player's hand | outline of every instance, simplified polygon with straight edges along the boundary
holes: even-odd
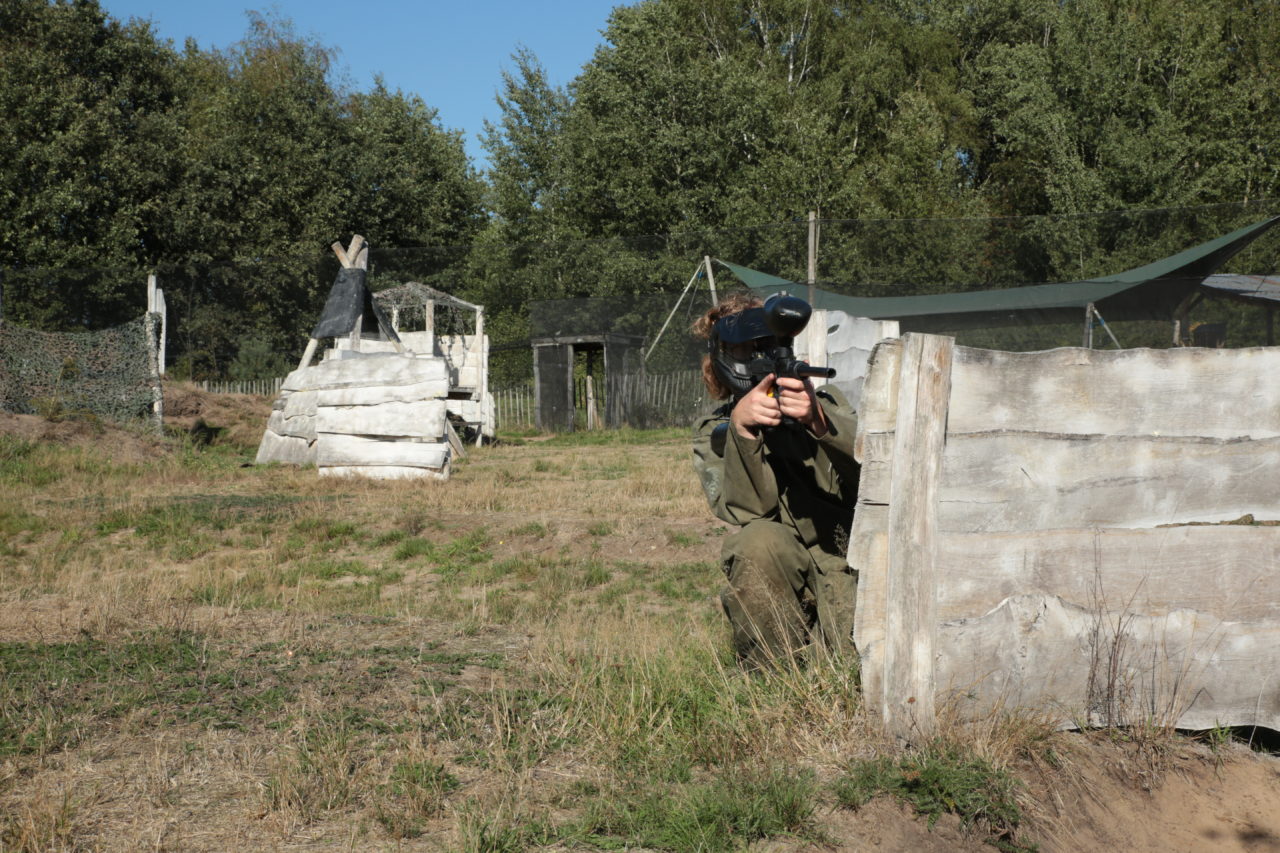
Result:
[[[774,387],[774,375],[770,373],[736,403],[730,417],[730,421],[734,429],[741,437],[751,439],[757,438],[761,429],[779,425],[783,419],[779,399],[770,394]]]
[[[780,425],[784,415],[792,418],[810,430],[815,436],[820,437],[828,431],[825,417],[809,381],[787,377],[778,378],[770,373],[749,392],[741,398],[734,408],[731,418],[732,427],[744,438],[756,438],[762,429]]]
[[[800,423],[816,436],[820,437],[826,433],[827,427],[823,411],[817,400],[812,384],[807,378],[803,379],[782,377],[775,380],[775,393],[781,413]]]

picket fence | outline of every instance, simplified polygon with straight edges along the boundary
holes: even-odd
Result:
[[[699,370],[690,370],[658,375],[633,374],[620,377],[614,386],[625,398],[618,410],[629,414],[623,417],[633,426],[653,427],[689,425],[709,404]],[[500,428],[533,428],[536,424],[536,396],[532,381],[518,385],[493,390],[497,422]],[[586,378],[576,378],[574,384],[575,421],[578,428],[585,428],[588,403]],[[596,381],[593,388],[597,413],[603,417],[608,402],[603,382]]]
[[[627,375],[618,386],[629,399],[623,411],[638,413],[640,421],[634,425],[652,426],[681,426],[689,424],[708,405],[699,371],[691,370],[659,375]],[[536,396],[532,381],[520,384],[491,390],[495,405],[497,427],[506,429],[533,428],[536,423]],[[284,377],[245,381],[229,380],[202,380],[196,383],[201,390],[212,393],[275,396],[280,392]],[[585,426],[588,395],[585,377],[575,380],[574,400],[580,426]],[[597,412],[603,414],[606,404],[604,382],[597,382],[594,387]]]
[[[272,396],[278,394],[284,381],[284,377],[253,380],[221,380],[217,381],[203,380],[196,383],[204,392],[225,394],[246,394]]]

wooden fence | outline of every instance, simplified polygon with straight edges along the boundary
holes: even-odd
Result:
[[[1280,727],[1280,468],[1280,348],[1091,351],[1077,348],[1013,354],[955,346],[951,338],[911,334],[877,347],[865,383],[855,452],[864,466],[848,556],[859,577],[855,633],[866,700],[893,733],[910,741],[930,736],[940,707],[967,719],[1018,706],[1052,715],[1061,726],[1157,724],[1198,730],[1222,725]]]
[[[617,378],[612,386],[625,398],[620,410],[629,414],[626,419],[634,426],[678,426],[691,425],[694,419],[708,404],[700,371],[691,370],[665,374],[629,374]],[[536,424],[536,396],[533,384],[529,383],[493,390],[498,427],[506,429],[533,428]],[[574,384],[575,421],[577,428],[585,428],[588,403],[586,378],[576,378]],[[593,389],[597,413],[603,416],[608,400],[604,382],[596,380]]]
[[[285,377],[277,377],[268,379],[252,380],[232,380],[218,381],[202,380],[196,383],[204,391],[214,393],[250,394],[268,396],[274,396],[280,392]]]
[[[636,413],[634,425],[653,426],[680,426],[689,424],[707,404],[700,371],[692,370],[658,375],[633,374],[622,377],[618,387],[626,395],[629,405],[623,410]],[[524,384],[491,390],[495,405],[497,426],[504,429],[532,428],[536,425],[535,393],[532,381]],[[202,380],[196,383],[202,390],[213,393],[229,393],[274,396],[280,392],[284,377],[271,379],[242,381],[231,380],[219,381]],[[586,378],[577,378],[574,389],[574,402],[579,428],[585,427],[588,396]],[[596,382],[594,387],[597,411],[603,413],[606,397],[604,382]]]

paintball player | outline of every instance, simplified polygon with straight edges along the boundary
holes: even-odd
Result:
[[[710,395],[726,402],[694,428],[694,465],[714,514],[740,528],[726,537],[722,547],[722,566],[728,581],[720,597],[732,627],[733,643],[740,662],[749,670],[812,656],[817,652],[851,653],[857,574],[847,565],[846,554],[860,467],[852,455],[856,418],[840,391],[829,384],[815,390],[809,379],[759,373],[761,361],[754,361],[777,345],[759,298],[734,293],[693,323],[693,333],[708,342],[701,372]]]

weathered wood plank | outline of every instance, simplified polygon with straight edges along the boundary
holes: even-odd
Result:
[[[384,465],[441,469],[449,461],[449,451],[447,443],[402,441],[388,440],[370,437],[321,433],[316,442],[316,463],[319,467],[376,466]]]
[[[262,437],[255,461],[258,465],[274,462],[298,465],[314,464],[316,460],[315,444],[305,439],[280,435],[268,429]]]
[[[885,616],[887,609],[886,597],[888,588],[889,554],[887,528],[888,508],[883,505],[864,506],[859,504],[855,511],[848,552],[848,564],[858,572],[854,643],[860,656],[862,687],[865,697],[879,697],[883,695]]]
[[[362,387],[373,385],[408,385],[432,381],[447,380],[448,369],[442,360],[430,358],[410,358],[390,353],[375,353],[356,358],[329,359],[310,367],[291,372],[286,378],[282,389],[291,391]]]
[[[935,616],[935,505],[945,431],[953,339],[937,336],[912,334],[902,338],[901,376],[893,453],[894,476],[888,503],[888,575],[886,601],[883,692],[878,704],[888,730],[900,737],[912,740],[931,735],[934,725],[934,639],[937,628]]]
[[[284,417],[289,419],[303,417],[309,417],[314,418],[317,408],[317,394],[313,391],[296,391],[287,394],[284,400],[284,406],[282,410]]]
[[[385,465],[387,466],[331,466],[318,469],[319,477],[363,477],[373,479],[395,480],[404,479],[443,480],[449,479],[450,469],[448,465],[441,469]]]
[[[316,440],[316,418],[311,416],[287,417],[283,411],[273,411],[269,417],[267,429],[281,436],[287,436],[305,439],[309,442]]]
[[[956,702],[961,716],[987,715],[993,707],[1033,707],[1052,713],[1060,726],[1151,723],[1196,729],[1224,725],[1280,726],[1280,676],[1274,663],[1280,659],[1280,627],[1273,622],[1228,621],[1187,609],[1154,615],[1135,610],[1107,613],[1069,603],[1056,596],[1029,594],[1006,599],[995,609],[974,618],[948,621],[939,628],[939,643],[947,652],[939,657],[936,671],[940,701]]]
[[[1258,381],[1258,377],[1280,375],[1280,347],[1212,350],[1196,348],[1108,350],[1068,348],[1032,353],[1014,353],[957,347],[949,433],[981,432],[1005,429],[1059,433],[1263,438],[1280,436],[1280,384]]]
[[[861,498],[866,486],[860,486],[860,494],[854,513],[848,556],[849,565],[858,571],[858,590],[853,641],[860,655],[863,693],[869,704],[879,703],[884,694],[885,644],[889,563],[887,489],[875,502],[866,502]],[[866,466],[864,441],[868,426],[874,424],[882,434],[896,425],[898,398],[897,388],[901,362],[901,340],[882,342],[875,347],[869,360],[858,413],[858,426],[855,435],[855,457]],[[892,459],[893,441],[889,440],[873,447],[879,453],[877,463],[887,468]]]
[[[389,402],[373,406],[318,406],[314,426],[318,433],[375,436],[417,437],[443,440],[446,421],[446,401],[441,399],[412,402]]]
[[[316,406],[367,406],[374,407],[392,403],[410,403],[443,399],[448,394],[448,382],[442,379],[434,379],[422,382],[403,385],[375,385],[360,387],[323,389],[313,392]]]
[[[1251,441],[1190,438],[1158,438],[999,433],[948,435],[938,505],[940,529],[949,532],[985,532],[1101,527],[1143,528],[1176,523],[1229,521],[1251,512],[1258,520],[1280,519],[1280,491],[1273,487],[1280,475],[1280,438]],[[887,502],[893,475],[885,459],[893,434],[868,435],[859,491],[860,502]]]
[[[1053,595],[1080,606],[1126,607],[1145,613],[1164,613],[1191,607],[1219,618],[1246,621],[1280,620],[1280,528],[1237,525],[1194,526],[1137,530],[1113,529],[944,534],[939,537],[937,619],[945,621],[986,613],[1006,599],[1026,594]]]
[[[956,362],[936,502],[936,600],[930,601],[937,700],[958,702],[962,716],[985,715],[997,707],[1028,706],[1056,713],[1061,725],[1150,722],[1188,727],[1280,724],[1280,527],[1232,525],[1157,525],[1231,520],[1249,514],[1260,520],[1280,520],[1280,407],[1258,388],[1273,371],[1274,351],[979,353],[960,349]],[[903,411],[915,381],[905,365],[889,384],[873,368],[864,397],[857,454],[864,465],[849,558],[861,571],[855,640],[863,657],[863,684],[871,708],[905,692],[897,658],[904,635],[889,614],[904,601],[892,524],[904,472],[903,454],[919,452],[919,444],[903,438]],[[895,383],[900,385],[897,417],[888,425],[885,411]],[[906,710],[890,707],[889,730],[901,735]],[[878,556],[881,541],[889,542],[888,558]],[[925,634],[913,637],[920,647],[932,639]]]
[[[965,532],[1100,527],[1153,527],[1161,524],[1227,521],[1252,512],[1258,519],[1280,519],[1280,438],[1246,441],[1185,438],[1140,438],[1120,436],[1071,437],[1007,433],[990,435],[949,435],[943,466],[944,485],[939,495],[939,527],[946,531]]]
[[[898,393],[902,343],[898,340],[889,340],[878,344],[872,353],[868,366],[868,371],[862,392],[858,413],[858,424],[855,436],[855,458],[860,462],[865,462],[865,441],[868,434],[892,432],[895,428],[898,406]],[[886,458],[890,451],[885,449]]]

